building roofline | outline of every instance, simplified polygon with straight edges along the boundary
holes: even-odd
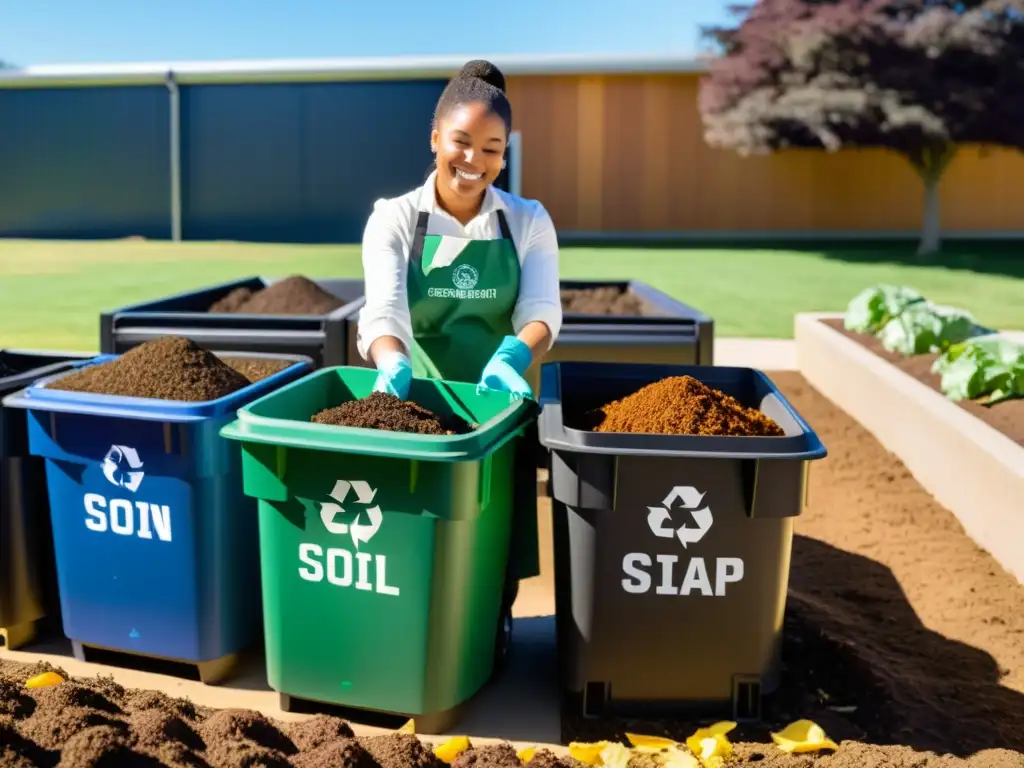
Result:
[[[489,58],[508,76],[535,75],[568,75],[673,74],[698,73],[705,70],[706,64],[701,58],[690,56],[639,54],[524,54],[473,56],[436,55],[424,56],[159,62],[137,63],[40,65],[0,70],[0,88],[51,87],[63,86],[163,84],[171,77],[180,84],[303,82],[356,80],[447,78],[455,74],[465,62],[474,58]]]

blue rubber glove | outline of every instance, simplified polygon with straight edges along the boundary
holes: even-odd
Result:
[[[530,348],[523,342],[514,336],[506,336],[483,370],[478,385],[478,389],[482,388],[507,392],[519,399],[533,397],[532,389],[522,376],[533,361]]]
[[[412,379],[412,370],[410,360],[402,353],[395,351],[384,353],[376,363],[378,374],[373,388],[373,392],[385,392],[396,396],[403,400],[407,399]]]

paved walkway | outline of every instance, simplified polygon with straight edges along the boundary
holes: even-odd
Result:
[[[764,371],[797,370],[796,344],[794,340],[734,338],[717,338],[714,345],[714,359],[716,365],[729,366],[751,367]]]

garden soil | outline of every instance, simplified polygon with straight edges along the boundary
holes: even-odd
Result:
[[[579,289],[561,289],[561,302],[564,313],[589,315],[624,316],[644,316],[649,312],[646,304],[634,294],[614,286],[606,286],[597,288]]]
[[[595,422],[594,431],[601,432],[720,436],[783,436],[783,431],[773,420],[756,409],[745,407],[732,397],[712,388],[689,376],[666,378],[643,387],[630,395],[606,405],[586,418]]]
[[[757,763],[763,768],[953,767],[995,768],[1024,767],[1024,588],[966,536],[956,518],[925,492],[896,457],[886,451],[866,430],[810,387],[798,373],[769,373],[782,392],[821,437],[830,455],[812,465],[807,509],[797,518],[783,642],[783,681],[780,690],[764,702],[765,724],[739,727],[731,734],[741,763]],[[628,732],[684,738],[702,723],[680,720],[584,720],[570,714],[563,720],[563,739],[591,740],[622,737]],[[842,748],[832,756],[786,756],[771,744],[770,732],[802,717],[817,721]]]
[[[250,381],[243,375],[191,340],[177,336],[167,336],[140,345],[109,362],[88,367],[65,376],[48,385],[50,389],[178,401],[203,402],[218,399],[250,385]]]
[[[268,359],[224,357],[221,361],[243,375],[251,383],[255,383],[284,370],[294,364],[288,361]]]
[[[821,321],[860,344],[867,349],[928,386],[937,392],[941,392],[939,375],[931,373],[931,367],[938,355],[932,353],[907,357],[885,350],[880,341],[871,335],[855,333],[845,330],[841,319],[830,319]],[[962,401],[956,404],[1019,444],[1024,445],[1024,399],[1015,399],[989,407],[970,401]]]
[[[314,414],[312,422],[320,424],[364,428],[425,435],[448,435],[469,433],[472,428],[466,421],[456,415],[440,416],[410,401],[404,401],[388,393],[376,392],[364,398],[350,401]]]
[[[210,306],[209,312],[223,314],[290,315],[322,315],[331,313],[344,305],[343,301],[319,287],[316,283],[302,276],[291,276],[254,293],[249,288],[237,288]]]

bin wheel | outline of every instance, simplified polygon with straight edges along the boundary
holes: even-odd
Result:
[[[513,628],[512,607],[519,592],[519,581],[514,581],[506,586],[497,628],[495,645],[494,668],[495,675],[502,670],[511,642]]]
[[[279,693],[279,707],[284,712],[292,712],[293,708],[293,704],[291,695],[283,693]]]

